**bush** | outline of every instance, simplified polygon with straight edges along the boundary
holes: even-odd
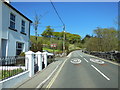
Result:
[[[77,50],[81,50],[79,49],[75,49],[71,50],[67,50],[66,54],[67,52],[67,56],[70,52]]]
[[[18,56],[25,56],[25,52],[20,52],[22,53]]]
[[[38,42],[39,43],[32,43],[30,50],[34,52],[41,51],[42,51],[43,47],[42,43]]]

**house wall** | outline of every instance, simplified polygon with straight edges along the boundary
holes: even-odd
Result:
[[[0,58],[2,56],[1,43],[2,31],[2,13],[0,13]],[[0,12],[2,12],[2,4],[1,0],[0,1]]]
[[[29,51],[28,50],[29,42],[29,21],[27,20],[15,11],[6,5],[7,4],[2,3],[2,39],[8,40],[7,41],[7,48],[6,46],[7,51],[6,56],[15,56],[16,54],[16,42],[19,42],[24,43],[24,47],[23,52]],[[9,29],[10,23],[10,13],[11,13],[15,14],[16,18],[15,24],[15,28],[17,31],[17,32],[13,30]],[[25,25],[25,32],[27,35],[22,34],[20,33],[21,31],[21,20],[24,20],[26,24]]]

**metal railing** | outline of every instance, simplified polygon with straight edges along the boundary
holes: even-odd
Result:
[[[3,80],[11,77],[18,74],[27,70],[25,67],[25,59],[26,59],[28,58],[17,56],[10,56],[8,57],[4,57],[0,58],[0,80]]]

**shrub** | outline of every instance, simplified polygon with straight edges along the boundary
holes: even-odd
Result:
[[[18,56],[25,56],[25,52],[20,52],[22,53]]]

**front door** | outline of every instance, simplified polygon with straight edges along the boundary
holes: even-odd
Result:
[[[2,39],[1,46],[2,44],[2,49],[1,47],[2,51],[2,57],[5,57],[6,55],[7,42],[7,40],[6,39]]]

